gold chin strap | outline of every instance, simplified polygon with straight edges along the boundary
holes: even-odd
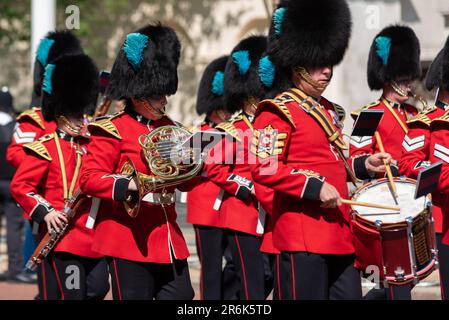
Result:
[[[64,116],[59,116],[58,120],[60,120],[64,126],[72,132],[77,135],[79,135],[81,131],[81,127],[74,124]]]
[[[309,72],[303,67],[295,67],[295,73],[301,77],[309,84],[317,90],[322,91],[324,91],[327,87],[327,85],[324,85],[324,86],[320,84],[312,78]]]
[[[390,86],[391,84],[392,89],[398,94],[403,97],[408,97],[409,95],[408,93],[401,89],[401,88],[396,81],[391,81]]]
[[[403,97],[409,97],[409,96],[416,100],[418,100],[422,105],[422,110],[420,111],[424,111],[428,109],[429,108],[428,104],[426,100],[420,96],[417,95],[413,92],[412,91],[408,92],[408,93],[401,89],[399,85],[398,85],[396,81],[391,81],[391,86],[394,91]]]

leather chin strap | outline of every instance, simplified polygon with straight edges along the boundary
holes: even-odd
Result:
[[[253,97],[249,97],[246,101],[246,103],[250,105],[252,108],[252,114],[250,114],[247,112],[249,115],[254,116],[254,115],[257,110],[258,104],[257,99]],[[246,108],[243,110],[246,112],[245,110]]]
[[[327,87],[329,83],[326,85],[321,85],[311,77],[310,73],[303,67],[295,67],[295,73],[298,75],[314,88],[319,91],[324,91]]]
[[[155,109],[149,102],[145,101],[143,103],[144,108],[153,116],[157,119],[150,119],[152,120],[156,120],[165,115],[165,106],[163,110],[163,111]]]
[[[216,115],[219,119],[222,122],[226,122],[227,120],[223,113],[223,110],[219,109],[221,110],[217,110],[215,114],[216,114]]]

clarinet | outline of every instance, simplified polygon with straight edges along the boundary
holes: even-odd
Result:
[[[75,193],[70,199],[65,202],[64,208],[62,212],[69,222],[64,224],[63,228],[58,232],[56,230],[52,229],[46,234],[39,244],[26,264],[26,268],[32,271],[36,270],[39,264],[41,264],[48,254],[53,250],[57,243],[61,240],[68,228],[70,221],[75,215],[77,210],[87,197],[87,195],[83,194],[79,188]]]

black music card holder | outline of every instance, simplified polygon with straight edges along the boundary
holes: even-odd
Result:
[[[415,192],[415,200],[421,197],[436,191],[438,190],[438,183],[442,168],[442,162],[438,162],[431,165],[425,169],[420,172],[417,179],[417,184]]]
[[[351,136],[374,136],[375,133],[384,113],[384,110],[365,110],[360,113],[357,119],[352,132]]]

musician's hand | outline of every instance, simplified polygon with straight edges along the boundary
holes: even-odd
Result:
[[[135,178],[134,178],[130,180],[128,187],[128,191],[138,191],[137,186],[137,184]]]
[[[51,210],[44,218],[45,223],[46,221],[48,231],[50,234],[51,229],[55,229],[58,233],[64,226],[64,225],[68,223],[68,221],[66,217],[61,212],[56,210]]]
[[[386,153],[378,153],[368,157],[365,162],[366,169],[370,172],[377,173],[383,173],[387,170],[386,169],[384,162],[384,160],[386,164],[390,164],[394,161],[393,160],[390,154]]]
[[[334,208],[339,206],[342,205],[340,194],[334,186],[326,182],[324,182],[321,189],[320,194],[320,199],[323,203],[321,205],[322,208]]]

